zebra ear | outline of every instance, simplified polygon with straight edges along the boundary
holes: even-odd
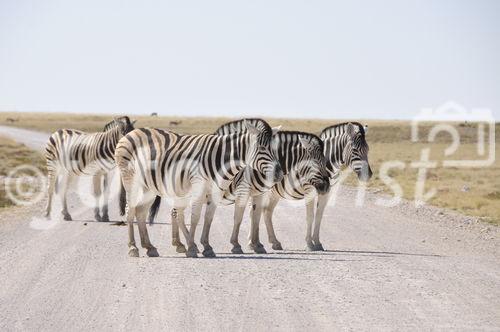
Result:
[[[245,119],[243,122],[249,134],[254,135],[258,135],[260,132],[256,126],[255,126]]]
[[[364,128],[364,133],[366,136],[366,134],[368,130],[368,125],[364,125],[363,130]]]
[[[138,121],[136,120],[134,120],[130,123],[133,125]]]
[[[272,134],[273,136],[277,134],[281,129],[282,126],[280,125],[276,127],[273,127],[272,130]]]
[[[305,150],[309,150],[310,149],[312,145],[310,141],[306,138],[302,136],[299,136],[299,140],[302,146]]]

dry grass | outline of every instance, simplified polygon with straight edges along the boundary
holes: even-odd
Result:
[[[378,172],[383,162],[390,160],[398,160],[405,163],[406,169],[392,171],[391,175],[401,185],[405,198],[413,200],[417,170],[409,164],[420,159],[420,153],[423,148],[431,147],[431,161],[438,161],[438,168],[429,170],[426,185],[426,190],[433,188],[437,189],[437,194],[430,201],[433,205],[453,209],[466,214],[481,217],[490,223],[500,224],[500,164],[498,160],[490,167],[477,169],[465,168],[442,168],[440,161],[445,159],[443,153],[451,138],[445,133],[439,134],[434,144],[412,143],[410,139],[410,123],[405,121],[371,121],[362,121],[371,127],[367,136],[370,147],[370,162],[374,171],[374,177],[370,183],[371,188],[391,193],[390,189],[381,181]],[[100,131],[107,122],[111,120],[113,116],[64,114],[58,113],[0,113],[0,123],[42,131],[51,132],[61,128],[75,128],[87,131]],[[207,118],[131,116],[138,121],[136,127],[159,127],[190,134],[212,132],[221,124],[232,119],[219,117]],[[272,118],[268,121],[272,125],[282,125],[284,130],[299,130],[318,133],[325,127],[342,121],[326,120],[278,119]],[[477,158],[475,145],[477,129],[473,124],[455,124],[460,134],[461,145],[453,159],[463,158],[472,159]],[[427,136],[432,124],[424,124],[420,130],[421,139]],[[7,117],[19,120],[13,123],[6,123]],[[500,142],[500,137],[496,136],[496,142]],[[497,146],[496,153],[500,152]],[[349,183],[354,183],[352,178]],[[500,128],[497,123],[496,129]]]
[[[0,160],[0,208],[6,207],[14,204],[7,198],[4,178],[8,175],[11,170],[20,165],[31,165],[45,172],[45,160],[41,153],[32,150],[23,145],[4,137],[0,136],[0,154],[2,157]]]
[[[442,167],[440,161],[444,160],[443,151],[448,145],[441,143],[431,145],[430,161],[438,161],[438,167],[428,170],[425,186],[426,192],[434,188],[437,192],[435,196],[430,199],[430,204],[455,210],[468,215],[481,217],[486,221],[500,225],[500,165],[498,158],[492,166],[485,168],[458,168]],[[415,196],[415,187],[418,170],[410,165],[412,161],[416,161],[420,159],[421,150],[430,146],[428,144],[412,143],[370,143],[370,161],[372,168],[378,170],[385,160],[402,160],[406,165],[405,169],[395,169],[388,174],[401,185],[405,199],[413,200]],[[461,145],[454,158],[467,158],[474,157],[476,146],[470,143]],[[370,183],[370,187],[379,188],[388,193],[392,192],[380,179],[378,172],[376,172]],[[497,144],[496,155],[500,153],[500,148]]]

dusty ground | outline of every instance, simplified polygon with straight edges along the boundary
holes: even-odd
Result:
[[[322,242],[328,251],[320,253],[304,252],[305,210],[300,204],[280,204],[275,212],[276,231],[286,250],[265,255],[229,255],[232,208],[219,208],[210,238],[218,257],[214,259],[187,259],[170,247],[170,226],[161,223],[150,228],[150,234],[160,253],[161,258],[146,258],[143,249],[138,260],[127,257],[127,227],[91,222],[92,212],[72,195],[70,207],[75,222],[58,221],[58,204],[53,214],[54,221],[47,223],[41,219],[43,202],[34,206],[9,208],[0,212],[0,273],[2,280],[0,291],[0,330],[109,330],[113,329],[238,330],[330,330],[334,329],[389,330],[500,330],[500,232],[498,227],[480,223],[473,219],[430,207],[415,209],[410,203],[389,209],[375,205],[378,195],[369,194],[363,208],[352,208],[353,190],[344,189],[336,205],[327,208],[322,229]],[[0,131],[37,149],[45,142],[46,135],[0,127]],[[243,244],[248,228],[248,220],[244,220],[240,240]],[[160,213],[162,222],[168,221],[168,209],[164,206]],[[111,206],[111,218],[118,219],[116,205]],[[85,186],[75,186],[82,192]]]

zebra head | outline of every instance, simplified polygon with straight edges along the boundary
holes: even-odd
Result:
[[[299,136],[299,140],[304,152],[305,152],[299,167],[298,175],[302,186],[308,185],[312,185],[320,195],[328,192],[330,188],[330,182],[329,175],[326,168],[326,159],[323,152],[323,143],[320,138],[312,135],[305,136],[305,135]]]
[[[271,128],[265,121],[261,120],[257,122],[243,120],[243,126],[249,135],[249,145],[247,149],[246,158],[247,165],[252,168],[265,175],[267,179],[271,180],[273,182],[280,182],[284,174],[280,162],[276,155],[275,142],[275,136],[281,127]]]
[[[105,125],[104,130],[105,131],[107,131],[112,129],[119,128],[119,130],[122,136],[124,136],[131,131],[134,130],[134,125],[136,121],[137,120],[131,121],[128,116],[123,116],[121,117],[115,117],[112,121]]]
[[[368,181],[373,174],[368,161],[368,157],[369,147],[366,141],[365,136],[368,128],[367,126],[355,125],[352,123],[348,123],[346,130],[346,143],[343,152],[343,159],[346,165],[350,167],[357,175],[359,180],[364,181]]]

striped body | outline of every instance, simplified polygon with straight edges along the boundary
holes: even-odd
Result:
[[[160,129],[139,128],[135,130],[120,141],[116,150],[116,160],[123,174],[128,177],[134,176],[137,180],[139,186],[156,195],[174,198],[182,198],[190,194],[193,186],[197,184],[209,185],[215,189],[222,191],[228,187],[234,177],[245,164],[245,158],[239,154],[249,144],[247,135],[239,135],[235,134],[223,136],[213,135],[182,135]]]
[[[326,168],[331,185],[335,184],[339,178],[340,170],[346,167],[351,168],[357,175],[360,180],[366,181],[372,176],[372,172],[368,162],[368,145],[365,139],[366,128],[358,123],[344,123],[325,128],[320,135],[324,145],[323,151],[326,161]],[[319,235],[321,222],[325,207],[329,199],[329,193],[323,193],[316,197],[313,195],[306,200],[306,218],[307,222],[306,241],[308,250],[324,250],[319,240]],[[274,249],[281,249],[281,243],[277,240],[272,223],[272,215],[275,207],[281,198],[285,198],[305,196],[302,191],[295,195],[282,194],[287,191],[276,185],[271,192],[267,193],[262,201],[262,206],[266,227],[268,231],[269,240],[272,244]],[[255,248],[261,246],[258,236],[258,221],[253,221],[251,235],[251,247]],[[314,235],[312,229],[313,219],[314,221]]]
[[[323,153],[323,142],[315,135],[301,132],[281,131],[276,134],[274,149],[284,173],[284,177],[280,182],[276,183],[268,180],[264,174],[254,170],[246,169],[240,172],[223,195],[226,204],[234,202],[245,194],[252,197],[261,195],[271,190],[281,197],[288,199],[302,199],[304,196],[316,192],[315,186],[321,189],[319,191],[325,190],[327,179],[326,166]],[[304,148],[304,144],[307,144],[307,148]]]
[[[116,145],[121,135],[119,128],[117,127],[109,131],[96,133],[86,133],[81,131],[70,129],[61,129],[52,134],[49,139],[49,143],[46,148],[46,156],[48,171],[56,171],[57,167],[71,174],[78,175],[94,175],[111,171],[116,165],[114,159],[114,153]]]
[[[251,197],[259,202],[254,205],[253,213],[260,205],[260,197],[272,189],[284,197],[299,199],[309,193],[318,191],[322,193],[327,191],[329,186],[323,151],[323,142],[315,135],[301,132],[281,131],[274,136],[273,151],[279,161],[284,173],[283,179],[275,184],[265,173],[246,167],[239,172],[222,196],[221,203],[225,205],[235,204],[234,225],[231,240],[233,246],[232,253],[242,253],[241,247],[238,241],[239,230],[246,204]],[[215,133],[222,135],[237,132],[246,132],[241,120],[222,125]],[[184,213],[174,210],[172,214],[173,236],[173,245],[179,247],[180,240],[176,230],[178,216]],[[205,216],[204,231],[210,229],[214,212],[214,210]],[[212,205],[213,197],[208,197],[207,209]],[[202,244],[207,240],[207,234],[202,234]],[[155,201],[156,210],[159,206],[159,201]]]
[[[216,201],[229,186],[240,170],[246,166],[268,175],[275,181],[281,180],[282,172],[278,162],[271,152],[271,146],[273,131],[262,119],[255,124],[245,123],[249,131],[222,135],[180,135],[166,130],[143,128],[134,130],[119,141],[115,154],[115,159],[119,168],[123,185],[126,192],[127,218],[129,225],[129,255],[136,256],[138,252],[133,235],[132,221],[137,216],[143,244],[148,250],[148,256],[158,254],[149,241],[146,230],[143,225],[149,204],[155,195],[173,198],[175,208],[183,209],[188,205],[192,206],[191,229],[188,233],[182,220],[180,225],[188,242],[187,256],[195,257],[197,250],[194,243],[194,235],[202,204],[205,202],[207,195],[211,197],[211,201]],[[214,256],[212,249],[205,246],[204,256]]]
[[[115,148],[120,138],[129,131],[133,129],[133,124],[128,117],[120,117],[107,124],[103,132],[91,133],[70,129],[61,129],[53,133],[50,137],[46,147],[46,156],[48,176],[48,201],[46,211],[46,217],[50,216],[53,193],[58,185],[58,177],[61,183],[61,194],[64,219],[71,220],[71,216],[67,210],[66,196],[67,188],[71,178],[78,176],[93,176],[93,188],[96,201],[96,205],[94,209],[96,220],[101,221],[109,220],[107,208],[108,184],[109,183],[108,174],[116,165],[114,159]],[[103,217],[101,218],[99,210],[99,196],[104,193],[104,202],[102,207]]]

